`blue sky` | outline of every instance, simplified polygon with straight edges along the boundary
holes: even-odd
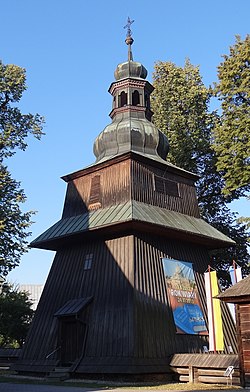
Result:
[[[222,55],[228,53],[230,45],[234,44],[236,33],[244,38],[249,31],[250,1],[246,0],[235,1],[229,0],[178,0],[133,1],[95,0],[90,1],[78,0],[0,0],[1,8],[1,59],[4,64],[12,63],[26,68],[28,89],[19,104],[23,112],[39,113],[46,118],[45,135],[40,142],[31,138],[28,139],[29,147],[25,152],[18,152],[8,163],[14,178],[21,182],[28,198],[23,210],[36,210],[30,240],[36,237],[60,218],[64,201],[66,186],[61,176],[82,168],[93,162],[94,158],[92,151],[94,139],[110,121],[108,115],[111,109],[112,100],[107,90],[114,79],[113,74],[117,64],[126,60],[127,48],[124,42],[126,32],[123,28],[129,15],[135,21],[132,26],[134,42],[133,49],[134,59],[143,63],[148,71],[148,81],[152,79],[153,66],[156,61],[170,61],[182,66],[188,56],[192,64],[199,65],[206,86],[216,81],[217,66],[222,60]],[[18,283],[44,283],[53,258],[53,252],[38,250],[31,250],[22,259],[21,264],[7,277],[12,281]],[[242,214],[246,214],[247,204],[242,202],[235,207]]]

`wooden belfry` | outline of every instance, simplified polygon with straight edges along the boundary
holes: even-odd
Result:
[[[209,249],[231,246],[233,241],[213,228],[200,218],[194,183],[197,176],[171,164],[166,159],[169,147],[167,137],[157,129],[151,121],[150,97],[153,87],[146,79],[147,71],[141,63],[133,61],[131,46],[133,42],[129,21],[126,42],[128,46],[128,60],[116,67],[115,80],[108,89],[113,98],[113,104],[110,116],[112,121],[94,141],[94,151],[97,160],[93,165],[63,177],[67,184],[67,189],[62,218],[32,242],[31,247],[57,251],[22,354],[15,367],[19,372],[46,373],[58,366],[69,366],[70,374],[103,373],[139,374],[167,372],[170,359],[173,353],[201,352],[208,341],[207,335],[177,333],[167,293],[162,261],[162,257],[191,262],[193,266],[203,314],[206,320],[206,307],[203,274],[209,262]],[[225,346],[235,346],[235,339],[232,335],[233,324],[225,305],[222,312],[225,325]]]

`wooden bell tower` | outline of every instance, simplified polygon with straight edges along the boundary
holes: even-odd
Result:
[[[124,374],[163,373],[168,371],[170,358],[174,353],[189,352],[200,352],[209,339],[206,335],[177,334],[167,292],[161,257],[192,262],[203,313],[206,321],[207,317],[203,274],[209,262],[209,249],[231,246],[233,241],[212,227],[200,218],[195,187],[196,175],[175,166],[166,160],[169,146],[167,138],[151,121],[150,97],[153,87],[146,79],[147,72],[142,64],[133,60],[131,48],[133,41],[129,23],[126,41],[128,48],[128,60],[116,67],[115,80],[111,85],[109,91],[114,98],[110,115],[112,121],[97,137],[94,144],[95,163],[86,168],[62,177],[67,184],[67,189],[62,218],[31,243],[32,247],[57,251],[21,357],[15,366],[17,371],[47,373],[59,365],[69,366],[71,374]],[[223,306],[223,319],[227,326],[225,336],[225,346],[236,347],[236,341],[228,331],[234,327],[226,307]]]

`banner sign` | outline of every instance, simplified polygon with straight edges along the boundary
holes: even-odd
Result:
[[[167,288],[168,296],[172,310],[177,333],[184,334],[203,334],[201,335],[208,334],[204,318],[200,305],[198,293],[194,275],[192,263],[165,258],[162,259]]]
[[[219,293],[218,283],[217,278],[216,271],[213,271],[204,273],[205,279],[205,287],[207,300],[208,318],[209,340],[209,351],[224,351],[224,345],[223,332],[221,312],[220,304],[220,300],[215,298]]]
[[[230,266],[229,269],[230,276],[232,284],[233,285],[240,281],[241,279],[242,281],[242,274],[241,267],[239,267],[235,268],[234,266]]]

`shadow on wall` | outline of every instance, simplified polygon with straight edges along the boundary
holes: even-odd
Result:
[[[55,257],[25,345],[21,357],[13,369],[20,371],[48,372],[58,364],[71,365],[73,371],[85,373],[101,373],[118,372],[122,373],[161,372],[166,371],[171,355],[177,352],[201,352],[202,348],[207,342],[207,337],[195,335],[177,335],[171,310],[167,298],[165,281],[161,259],[164,256],[193,262],[197,280],[197,284],[201,299],[202,310],[206,315],[204,284],[201,272],[207,262],[207,253],[204,249],[197,247],[192,248],[187,244],[132,232],[121,234],[116,238],[99,238],[94,231],[87,237],[84,233],[77,236],[77,242],[66,242],[62,237]],[[72,183],[67,193],[63,214],[63,220],[85,213],[89,210]]]

